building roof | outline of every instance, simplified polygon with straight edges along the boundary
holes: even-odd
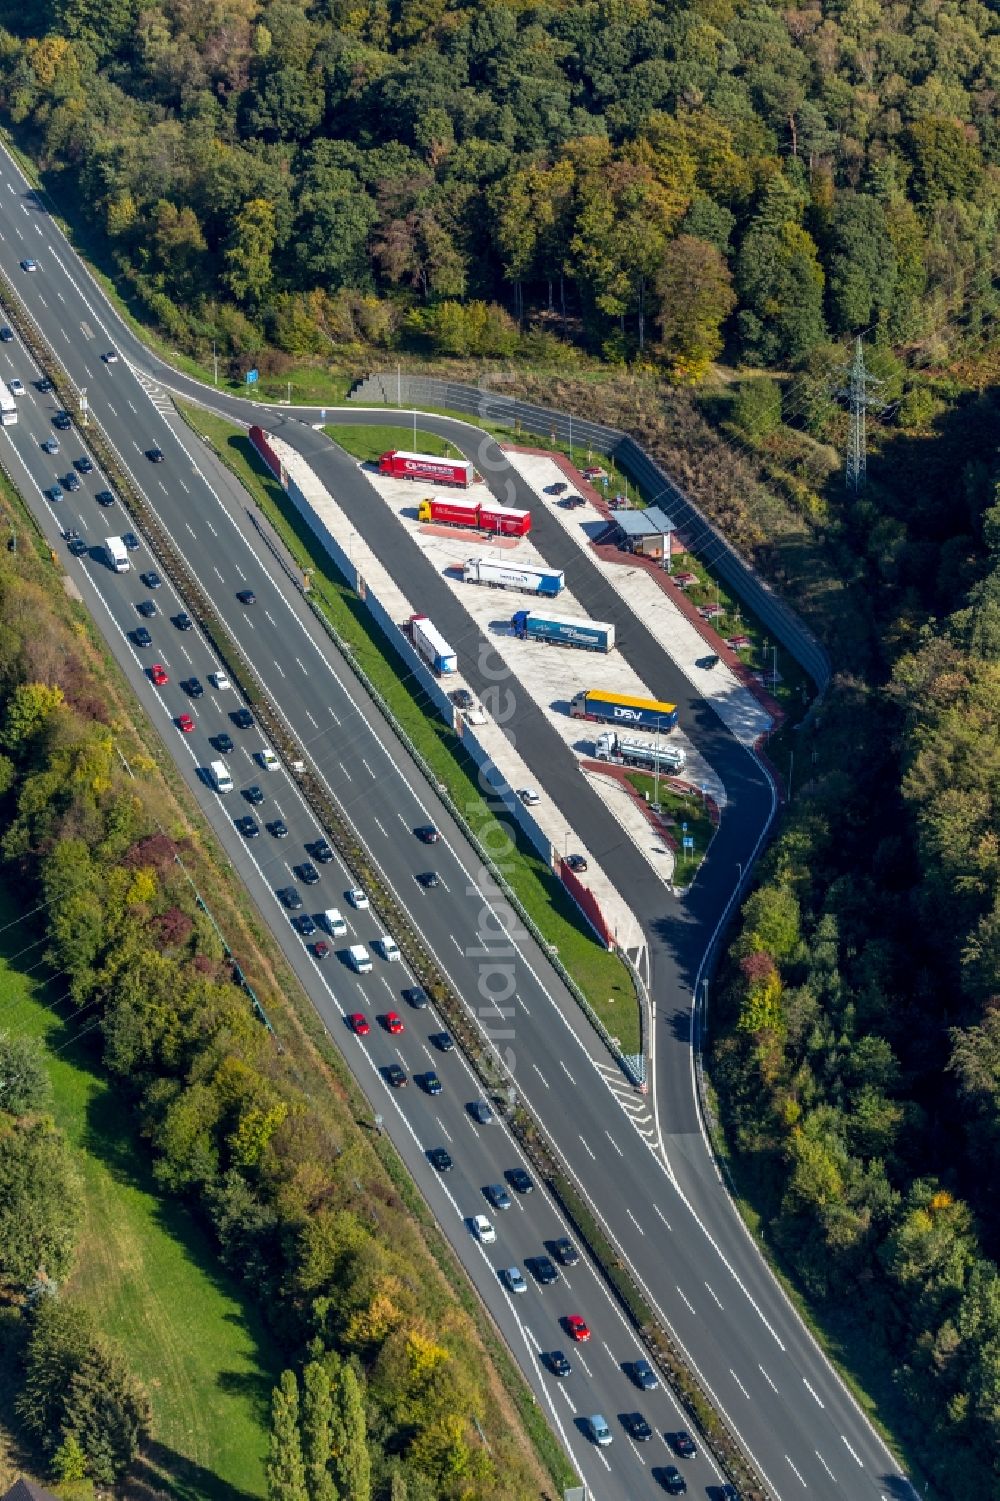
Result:
[[[662,535],[676,530],[673,520],[660,507],[652,506],[641,510],[622,510],[614,513],[614,520],[624,536],[633,538],[643,536]]]
[[[20,1478],[5,1494],[0,1501],[57,1501],[53,1494],[30,1480]]]

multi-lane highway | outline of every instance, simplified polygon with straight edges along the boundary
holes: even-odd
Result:
[[[693,1089],[687,1023],[698,964],[730,893],[738,860],[746,864],[766,825],[770,794],[758,765],[727,736],[641,627],[626,632],[629,657],[680,701],[689,731],[723,775],[734,801],[705,871],[685,906],[663,912],[662,897],[629,888],[627,868],[616,876],[647,927],[657,1011],[657,1097],[663,1125],[662,1156],[639,1139],[615,1095],[599,1043],[541,954],[497,897],[472,852],[324,639],[248,519],[246,497],[136,377],[148,374],[247,422],[257,413],[173,372],[150,354],[113,310],[7,157],[0,156],[0,264],[187,561],[316,767],[345,808],[481,1027],[511,1057],[516,1083],[777,1497],[900,1497],[910,1493],[893,1460],[850,1398],[774,1282],[728,1201],[701,1133]],[[336,956],[316,961],[274,895],[294,884],[310,913],[337,905],[351,921],[351,940],[369,941],[375,924],[348,911],[343,892],[352,882],[335,862],[318,867],[319,883],[307,890],[294,873],[318,833],[285,774],[254,770],[249,756],[262,745],[258,732],[228,726],[226,694],[189,698],[179,681],[211,670],[202,638],[169,623],[179,604],[149,620],[152,648],[134,647],[125,634],[140,625],[138,569],[114,575],[94,552],[66,563],[211,817],[234,864],[248,884],[476,1281],[486,1288],[499,1323],[598,1497],[654,1495],[653,1463],[670,1463],[661,1433],[680,1424],[663,1394],[639,1396],[619,1367],[636,1349],[589,1272],[569,1268],[562,1284],[503,1297],[464,1221],[486,1207],[480,1190],[518,1160],[499,1125],[477,1129],[464,1107],[473,1084],[457,1054],[437,1058],[442,1096],[384,1087],[375,1069],[395,1059],[408,1071],[432,1066],[427,1013],[407,1014],[398,997],[404,978],[382,960],[364,977],[351,975]],[[55,460],[38,446],[51,429],[52,399],[36,391],[22,400],[20,423],[3,431],[9,465],[49,527],[76,526],[91,545],[117,530],[95,500],[99,476],[52,507],[39,496],[83,449],[69,432]],[[266,423],[302,449],[357,520],[385,526],[383,510],[354,465],[289,413],[273,413]],[[497,1216],[498,1242],[483,1249],[491,1269],[538,1254],[559,1223],[539,1191]],[[555,1320],[572,1311],[591,1321],[595,1336],[565,1383],[548,1374],[532,1352],[568,1342]],[[231,732],[236,789],[257,783],[268,800],[258,813],[235,791],[218,799],[197,776],[216,756],[208,736]],[[605,618],[616,618],[586,559],[557,556],[560,539],[538,526],[541,550],[574,573],[573,588]],[[525,695],[518,746],[546,784],[545,748]],[[613,1424],[614,1444],[600,1450],[575,1429],[576,1420],[598,1410]],[[629,1441],[616,1419],[637,1407],[659,1431],[647,1446]],[[21,345],[0,344],[0,375],[32,379]],[[397,1039],[373,1024],[391,992],[407,1028]],[[695,1494],[718,1483],[701,1457],[685,1467]],[[341,1016],[364,1008],[374,1026],[366,1038],[349,1036]],[[456,1163],[451,1173],[436,1175],[422,1154],[445,1145]],[[412,830],[430,821],[446,835],[439,845],[423,847]],[[231,820],[245,814],[259,818],[260,836],[242,840]],[[160,660],[171,681],[158,690],[143,674]],[[289,834],[278,840],[263,828],[263,815],[282,818]],[[415,880],[428,867],[442,878],[434,891]],[[455,423],[449,433],[469,451],[470,430]],[[397,565],[416,574],[421,561],[413,549]],[[190,713],[196,728],[185,735],[171,721]],[[253,588],[257,603],[244,608],[235,597]],[[155,445],[165,460],[153,466],[144,454]],[[28,255],[39,262],[35,273],[18,268]],[[114,347],[122,357],[112,365],[100,357]]]

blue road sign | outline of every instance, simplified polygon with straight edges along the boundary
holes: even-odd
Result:
[[[247,384],[256,384],[259,379],[259,372],[257,369],[253,369],[246,372],[246,376],[245,379]]]

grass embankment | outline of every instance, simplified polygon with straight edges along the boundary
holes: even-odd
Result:
[[[381,634],[372,626],[365,610],[288,502],[283,491],[260,461],[244,433],[219,417],[181,404],[196,431],[206,435],[267,515],[300,566],[311,570],[311,595],[352,650],[358,664],[373,682],[436,776],[445,786],[481,838],[496,821],[480,794],[475,767],[462,753],[459,738],[434,714]],[[598,947],[561,884],[525,843],[520,843],[503,864],[503,872],[534,921],[552,944],[610,1033],[618,1038],[624,1052],[638,1052],[640,1044],[639,1015],[631,982],[619,959]]]
[[[332,424],[322,430],[351,455],[364,462],[374,462],[386,451],[396,449],[415,451],[435,457],[460,459],[462,455],[454,445],[438,435],[411,426],[399,425],[342,425]]]
[[[255,1311],[218,1269],[214,1247],[182,1207],[158,1194],[147,1166],[147,1150],[111,1084],[100,1073],[92,1019],[62,1002],[59,985],[38,982],[38,932],[32,920],[23,918],[9,892],[0,886],[0,1029],[41,1038],[48,1049],[47,1067],[53,1088],[52,1114],[74,1150],[84,1187],[84,1218],[78,1242],[76,1266],[66,1290],[87,1304],[99,1328],[122,1344],[132,1368],[147,1386],[153,1406],[152,1442],[135,1475],[157,1490],[188,1501],[204,1498],[232,1501],[266,1495],[264,1469],[271,1388],[281,1372],[277,1355]],[[0,1485],[12,1483],[17,1475],[0,1473]]]

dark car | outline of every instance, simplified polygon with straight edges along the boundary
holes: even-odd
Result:
[[[138,613],[144,618],[153,618],[158,612],[156,604],[152,600],[148,599],[139,602],[136,607]]]
[[[571,495],[564,498],[560,503],[563,508],[572,510],[583,506],[585,503],[584,499],[578,495]]]
[[[59,502],[63,497],[63,490],[59,484],[53,484],[46,493],[51,502]]]
[[[122,541],[126,548],[130,551],[138,550],[140,546],[140,540],[133,531],[128,531],[122,534]]]
[[[63,483],[66,490],[72,493],[79,491],[81,487],[81,482],[79,477],[74,471],[70,471],[64,476]]]
[[[305,937],[311,937],[317,930],[317,926],[312,916],[307,913],[303,913],[294,920],[294,924],[298,932]]]
[[[580,1261],[579,1251],[567,1237],[560,1237],[547,1244],[556,1260],[563,1266],[574,1266]]]
[[[432,1034],[429,1040],[436,1049],[443,1053],[447,1053],[453,1050],[455,1046],[454,1041],[448,1032],[444,1031],[438,1033]]]
[[[694,1458],[697,1453],[696,1445],[687,1431],[682,1430],[668,1435],[668,1441],[671,1447],[678,1456],[686,1458]]]
[[[484,1186],[482,1192],[493,1208],[500,1211],[509,1209],[513,1202],[505,1187],[501,1184],[489,1184]]]
[[[397,1062],[383,1067],[382,1072],[386,1080],[392,1087],[396,1088],[405,1086],[407,1082],[407,1077],[402,1067]]]
[[[588,862],[581,854],[571,854],[566,857],[566,863],[571,871],[578,873],[582,873],[588,870]]]
[[[449,696],[453,704],[460,709],[464,710],[472,708],[475,701],[473,696],[469,690],[465,689],[459,689],[452,692]]]
[[[519,1167],[505,1171],[504,1178],[516,1192],[523,1195],[533,1191],[534,1185],[529,1175],[525,1169]]]
[[[620,1419],[624,1428],[631,1438],[640,1442],[651,1440],[653,1430],[648,1422],[641,1413],[637,1412],[621,1414]]]
[[[72,425],[72,419],[69,413],[65,411],[62,411],[57,413],[53,419],[53,423],[56,428],[64,431],[69,429]]]
[[[441,879],[439,875],[436,871],[425,871],[418,876],[418,882],[426,889],[435,889],[441,885]]]
[[[480,1124],[488,1124],[494,1121],[494,1113],[489,1103],[484,1100],[478,1099],[470,1102],[467,1107],[469,1114]]]
[[[453,1161],[447,1150],[442,1147],[431,1148],[427,1153],[428,1159],[433,1167],[440,1172],[450,1171],[453,1166]]]
[[[146,457],[153,463],[158,464],[164,462],[164,455],[161,449],[154,447],[146,450]]]
[[[112,491],[106,489],[97,492],[95,499],[102,507],[109,507],[115,504],[115,497]]]
[[[245,815],[240,817],[235,820],[235,827],[242,836],[248,839],[259,837],[260,829],[256,821],[251,815]]]
[[[312,946],[312,950],[314,955],[317,960],[325,960],[331,952],[329,944],[324,940],[318,940]]]
[[[441,838],[440,833],[434,825],[426,825],[417,828],[415,832],[418,838],[423,842],[427,844],[433,844],[439,842]]]
[[[52,380],[46,376],[42,376],[35,384],[37,390],[41,393],[47,393],[53,390],[54,386]]]
[[[237,591],[236,597],[239,602],[247,606],[256,604],[256,596],[253,590],[249,589]]]
[[[681,1495],[686,1494],[687,1490],[686,1482],[683,1476],[675,1466],[670,1465],[663,1467],[659,1467],[653,1471],[653,1476],[667,1493],[671,1495]]]
[[[147,628],[140,627],[132,632],[132,638],[136,646],[143,648],[149,648],[152,644],[152,638]]]
[[[659,1382],[658,1377],[648,1361],[644,1359],[639,1359],[632,1362],[630,1366],[630,1374],[632,1379],[641,1390],[647,1391],[659,1389]]]
[[[5,326],[0,329],[0,341],[5,342],[11,342],[14,338],[13,332],[9,327]]]
[[[229,735],[225,732],[221,732],[211,737],[211,744],[223,755],[227,755],[232,754],[235,748],[234,743]]]
[[[89,474],[93,472],[94,466],[92,461],[89,456],[83,455],[74,460],[74,467],[82,474]]]
[[[436,1096],[442,1093],[442,1085],[440,1080],[436,1073],[432,1071],[426,1071],[420,1078],[421,1087],[429,1096]]]
[[[140,579],[143,584],[147,589],[155,590],[162,586],[162,581],[159,576],[155,571],[150,570],[141,574]]]
[[[275,819],[267,824],[268,831],[274,838],[284,838],[288,836],[288,828],[282,819]]]
[[[548,1286],[559,1280],[559,1272],[552,1260],[546,1256],[526,1258],[526,1264],[536,1282],[542,1286]]]
[[[334,858],[334,852],[325,839],[322,839],[315,842],[307,848],[312,857],[321,864],[330,863]]]
[[[240,729],[248,729],[254,726],[254,719],[250,710],[246,708],[241,708],[231,713],[230,717],[233,724]]]
[[[192,677],[180,684],[189,697],[197,699],[204,695],[204,687],[200,680],[196,677]]]
[[[318,883],[319,879],[319,873],[314,865],[309,862],[303,862],[297,869],[297,874],[303,883],[307,885],[313,885]]]
[[[302,908],[302,899],[300,895],[294,887],[285,887],[280,889],[277,894],[283,905],[290,910],[298,910]]]
[[[173,622],[177,629],[184,631],[190,631],[193,627],[193,623],[187,612],[181,612],[173,618]]]
[[[81,556],[89,551],[89,547],[86,541],[80,535],[69,540],[69,550],[72,555],[77,557]]]
[[[563,494],[570,488],[567,482],[557,482],[546,487],[549,493],[558,495]]]
[[[252,806],[258,806],[264,802],[264,795],[260,787],[255,784],[249,786],[242,791],[242,795]]]
[[[547,1354],[544,1358],[550,1372],[557,1377],[564,1378],[570,1374],[572,1367],[564,1353],[558,1349]]]
[[[402,989],[402,998],[415,1009],[426,1009],[429,1003],[429,999],[425,990],[419,985]]]

